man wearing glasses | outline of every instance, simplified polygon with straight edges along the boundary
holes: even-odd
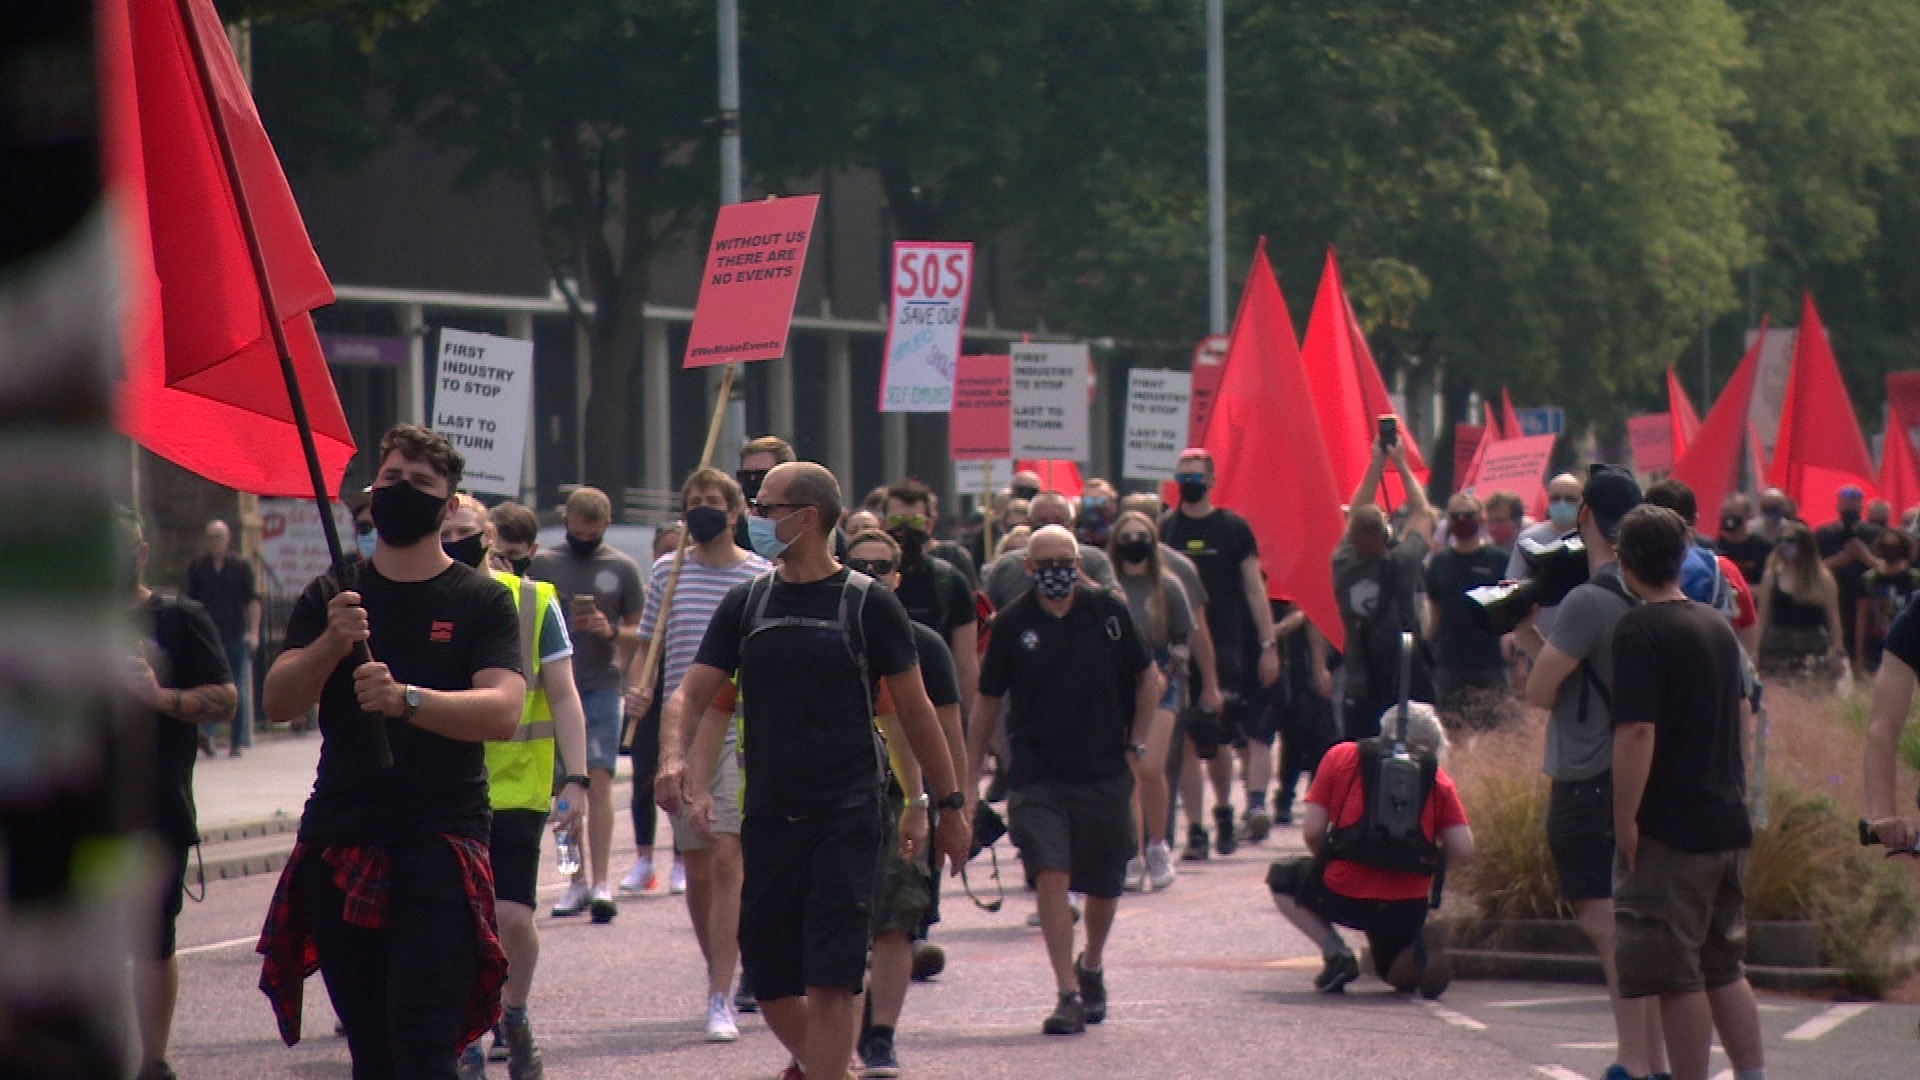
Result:
[[[840,487],[829,471],[812,462],[777,465],[765,476],[748,525],[753,547],[777,568],[728,592],[708,626],[697,654],[666,709],[667,715],[701,717],[687,757],[663,740],[659,785],[687,791],[686,813],[699,829],[710,830],[716,812],[709,782],[727,725],[708,708],[736,671],[744,717],[747,796],[741,833],[744,876],[739,938],[744,966],[770,1026],[794,1059],[786,1078],[843,1076],[854,1047],[857,996],[863,989],[879,855],[886,839],[881,787],[883,757],[874,732],[876,682],[883,680],[895,704],[897,721],[942,808],[961,810],[967,802],[922,680],[909,620],[893,592],[839,565],[829,547],[842,507]],[[959,813],[940,816],[936,847],[957,868],[969,853],[968,817]]]
[[[1584,487],[1582,479],[1571,473],[1562,473],[1552,478],[1548,485],[1548,520],[1536,523],[1521,532],[1519,541],[1530,541],[1536,544],[1545,544],[1575,530]],[[1528,575],[1528,569],[1521,552],[1522,544],[1517,541],[1509,555],[1505,576],[1506,580],[1523,581]],[[1538,610],[1535,621],[1544,636],[1550,634],[1557,616],[1557,606]]]
[[[765,477],[770,470],[778,465],[796,460],[796,455],[790,444],[776,435],[765,435],[750,440],[742,445],[739,454],[739,466],[734,476],[744,499],[750,502],[757,497]],[[751,550],[745,514],[734,526],[734,542],[739,548]]]

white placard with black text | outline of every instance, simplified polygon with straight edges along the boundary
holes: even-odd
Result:
[[[473,493],[511,496],[520,495],[533,374],[533,342],[453,329],[440,330],[439,362],[434,400],[432,429],[448,438],[466,459],[464,487]]]
[[[1176,463],[1187,441],[1192,378],[1189,372],[1135,368],[1129,374],[1123,470],[1125,479],[1165,480],[1173,478]]]
[[[971,243],[896,242],[893,251],[892,307],[885,347],[879,408],[881,412],[948,412],[952,406],[956,368],[960,353],[971,283],[972,249]]]
[[[1011,455],[1015,460],[1052,459],[1085,462],[1090,457],[1088,411],[1089,350],[1085,343],[1057,344],[1018,343],[1011,346]]]

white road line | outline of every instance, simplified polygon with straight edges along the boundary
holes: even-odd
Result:
[[[1871,1005],[1864,1003],[1835,1004],[1784,1035],[1786,1041],[1810,1042],[1821,1038],[1849,1020],[1870,1010]]]
[[[1602,1002],[1610,1001],[1606,994],[1584,995],[1499,1001],[1488,1003],[1487,1007],[1508,1009],[1519,1008],[1545,1007]]]
[[[1587,1080],[1584,1075],[1568,1068],[1558,1065],[1536,1065],[1535,1071],[1550,1080]]]
[[[1613,1051],[1617,1049],[1617,1043],[1612,1041],[1604,1042],[1582,1042],[1557,1044],[1555,1049],[1588,1051],[1595,1050]]]
[[[1441,1020],[1453,1026],[1472,1031],[1487,1031],[1486,1025],[1470,1017],[1434,1002],[1428,1002],[1426,1006],[1428,1010]]]
[[[255,944],[259,939],[257,934],[244,937],[236,938],[223,941],[179,948],[176,951],[176,955],[190,955],[221,950],[245,944]]]

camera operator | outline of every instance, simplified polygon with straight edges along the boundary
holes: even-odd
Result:
[[[1405,442],[1396,438],[1392,442],[1374,441],[1370,463],[1352,499],[1345,538],[1332,557],[1333,588],[1345,630],[1343,738],[1351,740],[1379,735],[1379,717],[1398,700],[1398,659],[1402,632],[1425,640],[1425,605],[1418,598],[1424,587],[1424,565],[1434,524],[1431,506],[1422,487],[1407,465]],[[1384,466],[1390,457],[1406,491],[1405,515],[1396,544],[1385,511],[1374,502]],[[1432,698],[1423,666],[1416,663],[1413,697]]]
[[[1571,473],[1563,473],[1553,477],[1547,485],[1549,518],[1523,529],[1510,552],[1506,575],[1508,580],[1521,580],[1528,576],[1528,568],[1521,546],[1522,541],[1536,546],[1545,545],[1575,530],[1583,489],[1582,479]],[[1538,613],[1537,624],[1542,635],[1551,635],[1557,612],[1557,605],[1542,608]]]
[[[1620,1061],[1628,1076],[1641,1077],[1664,1071],[1657,1007],[1650,999],[1627,1002],[1620,997],[1614,960],[1612,754],[1613,627],[1631,603],[1621,578],[1613,542],[1622,519],[1644,500],[1632,473],[1616,465],[1592,465],[1574,518],[1588,556],[1590,580],[1565,595],[1548,637],[1539,630],[1537,612],[1522,620],[1513,633],[1515,642],[1534,662],[1524,692],[1527,704],[1551,711],[1547,725],[1544,770],[1552,781],[1547,827],[1548,842],[1562,896],[1600,955],[1617,1026]]]

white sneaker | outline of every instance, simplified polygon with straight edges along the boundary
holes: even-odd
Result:
[[[736,1041],[739,1037],[739,1031],[727,993],[710,993],[708,1000],[706,1027],[706,1040],[710,1042],[723,1043]]]
[[[643,857],[636,860],[619,885],[619,891],[623,894],[643,893],[655,888],[657,881],[651,858]]]
[[[1145,887],[1147,871],[1145,860],[1139,856],[1135,856],[1128,861],[1125,873],[1124,885],[1125,891],[1136,893],[1144,891]]]
[[[1174,883],[1176,876],[1169,847],[1163,843],[1149,843],[1145,857],[1147,877],[1155,891],[1167,889]]]
[[[570,883],[560,899],[556,902],[551,910],[551,915],[555,917],[577,916],[587,911],[591,898],[589,886],[583,880],[575,880]]]
[[[669,882],[669,892],[674,895],[680,895],[685,893],[687,889],[686,873],[684,863],[676,861],[670,873]]]

